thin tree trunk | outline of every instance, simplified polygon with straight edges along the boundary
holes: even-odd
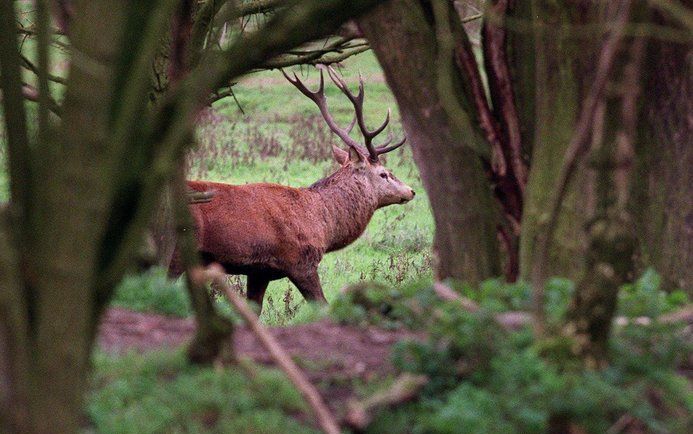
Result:
[[[436,89],[436,40],[434,29],[426,22],[426,14],[417,0],[395,0],[378,7],[370,14],[362,18],[359,23],[383,69],[388,83],[397,100],[404,128],[430,202],[436,226],[434,249],[437,260],[436,275],[438,279],[453,278],[473,283],[501,274],[496,235],[498,212],[492,200],[480,158],[470,147],[455,135]]]

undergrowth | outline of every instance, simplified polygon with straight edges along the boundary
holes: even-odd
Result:
[[[273,369],[252,368],[253,376],[235,368],[219,369],[189,365],[182,351],[150,354],[145,356],[132,354],[117,358],[103,354],[97,354],[94,359],[95,368],[92,380],[92,391],[87,398],[87,415],[93,430],[99,433],[145,434],[154,433],[226,433],[230,434],[247,433],[302,433],[317,432],[314,428],[301,422],[297,416],[306,413],[304,401],[281,372]],[[311,420],[309,415],[303,420]]]
[[[426,332],[427,339],[400,342],[393,348],[393,362],[400,371],[426,375],[429,380],[418,400],[397,408],[381,412],[367,431],[374,433],[546,433],[550,417],[567,417],[580,430],[592,433],[606,433],[619,421],[627,420],[632,431],[623,432],[683,433],[687,430],[693,405],[688,382],[676,370],[690,355],[693,347],[682,332],[682,325],[658,323],[656,317],[689,303],[684,292],[665,293],[659,289],[659,277],[649,270],[635,283],[621,289],[618,315],[628,318],[649,314],[651,322],[646,327],[636,321],[614,328],[610,345],[610,366],[603,370],[586,370],[569,354],[546,350],[546,342],[535,342],[529,327],[512,333],[502,329],[494,319],[493,313],[510,310],[528,310],[530,301],[530,288],[525,284],[504,284],[497,280],[487,281],[477,290],[463,286],[457,289],[483,306],[478,313],[469,313],[453,302],[442,302],[429,287],[412,286],[399,289],[364,284],[353,286],[332,304],[333,318],[344,323],[390,327],[405,327]],[[574,285],[564,279],[553,279],[547,287],[547,315],[556,324],[563,323]],[[565,348],[570,348],[570,342],[564,342]]]

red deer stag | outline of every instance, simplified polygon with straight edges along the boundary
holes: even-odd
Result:
[[[238,186],[204,181],[188,181],[189,188],[196,191],[214,191],[212,201],[190,206],[196,227],[196,238],[204,263],[218,262],[230,274],[247,274],[247,297],[261,306],[266,289],[270,281],[288,277],[306,299],[326,302],[318,276],[318,265],[325,253],[341,249],[356,240],[364,231],[375,210],[388,205],[405,203],[413,199],[415,192],[399,180],[381,164],[378,156],[401,146],[405,140],[390,146],[392,135],[382,146],[374,147],[373,140],[389,123],[389,113],[382,125],[374,130],[367,129],[363,117],[364,88],[361,77],[357,96],[351,93],[343,79],[328,67],[328,73],[332,80],[351,102],[355,110],[355,119],[347,129],[340,128],[327,110],[322,69],[318,91],[312,92],[294,75],[293,79],[284,74],[289,81],[316,104],[329,127],[348,147],[348,152],[333,146],[333,154],[340,167],[336,172],[306,188],[294,188],[277,184],[261,183]],[[364,139],[364,147],[348,135],[354,123],[358,124]],[[176,253],[168,271],[173,275],[179,275],[183,271]]]

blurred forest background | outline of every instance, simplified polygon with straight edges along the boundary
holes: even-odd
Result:
[[[685,433],[692,429],[693,215],[693,121],[693,5],[687,0],[549,1],[477,0],[187,0],[121,1],[5,1],[0,7],[0,79],[3,125],[0,146],[0,433],[72,432],[137,433],[175,432],[574,433]],[[329,306],[308,304],[287,278],[271,283],[259,318],[237,297],[245,292],[245,276],[223,276],[201,265],[189,237],[189,206],[204,200],[185,190],[185,178],[238,184],[269,182],[302,188],[336,171],[331,145],[343,146],[314,107],[278,71],[294,72],[314,90],[325,64],[336,68],[353,89],[362,75],[365,85],[365,118],[370,126],[392,108],[391,132],[408,143],[384,158],[384,165],[418,193],[413,201],[377,211],[363,235],[346,249],[326,255],[318,270]],[[330,109],[341,126],[353,119],[353,108],[341,91],[326,80]],[[176,242],[185,252],[185,277],[169,280],[165,270]]]

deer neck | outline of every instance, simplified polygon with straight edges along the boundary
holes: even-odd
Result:
[[[328,252],[340,249],[352,243],[363,233],[377,207],[377,199],[365,184],[356,179],[340,176],[340,171],[328,177],[315,183],[309,189],[319,195],[325,230],[325,238]]]

